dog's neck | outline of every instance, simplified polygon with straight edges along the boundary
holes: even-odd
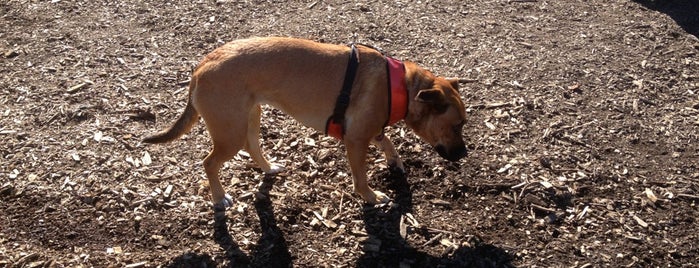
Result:
[[[406,70],[403,62],[390,57],[386,57],[387,63],[388,79],[389,89],[388,87],[389,101],[389,117],[386,125],[391,125],[405,118],[408,110],[408,93],[406,79]]]

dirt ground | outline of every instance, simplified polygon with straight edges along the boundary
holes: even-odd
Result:
[[[0,2],[0,267],[541,267],[699,267],[699,45],[699,10],[693,0],[657,1],[598,0],[586,1],[516,0],[465,1],[60,1],[11,0]],[[207,52],[229,40],[252,36],[291,36],[338,44],[354,41],[375,45],[396,58],[414,61],[440,75],[474,79],[460,88],[469,115],[464,133],[471,154],[457,164],[445,161],[401,123],[387,129],[408,167],[407,177],[390,173],[376,149],[370,155],[372,186],[387,193],[394,200],[386,206],[367,206],[353,193],[343,144],[304,127],[272,108],[264,109],[262,139],[269,156],[288,168],[278,176],[264,176],[242,152],[223,169],[224,185],[236,202],[228,211],[213,213],[201,163],[211,145],[202,123],[182,139],[163,145],[141,145],[140,139],[169,125],[184,108],[187,82],[194,66]]]

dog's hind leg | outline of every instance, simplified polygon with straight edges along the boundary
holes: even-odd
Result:
[[[204,111],[201,114],[205,122],[213,143],[213,149],[203,161],[204,168],[208,179],[214,205],[221,205],[228,207],[232,205],[232,201],[231,196],[227,195],[220,181],[220,170],[224,163],[234,157],[237,153],[246,144],[245,136],[247,129],[247,122],[244,120],[236,120],[235,111],[230,110],[228,113],[224,111],[211,112]]]
[[[232,199],[224,190],[219,178],[219,172],[223,164],[224,163],[232,158],[236,154],[231,152],[238,152],[230,147],[214,146],[214,148],[205,159],[204,162],[205,171],[207,175],[212,196],[212,202],[216,205],[223,205],[224,207],[228,207],[232,206]]]
[[[283,171],[283,166],[275,164],[270,163],[265,157],[261,148],[259,140],[260,136],[260,127],[261,107],[257,105],[251,109],[249,114],[248,121],[247,138],[245,146],[245,150],[249,153],[253,160],[265,173],[270,174],[275,174],[279,172]]]
[[[402,175],[406,173],[404,165],[401,159],[394,146],[388,137],[386,137],[383,133],[372,139],[372,143],[384,152],[387,163],[391,171],[399,171]]]

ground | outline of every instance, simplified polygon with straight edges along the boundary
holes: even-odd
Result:
[[[597,0],[587,1],[517,0],[469,1],[63,1],[8,0],[0,2],[0,267],[579,267],[696,267],[699,263],[699,142],[699,12],[692,0],[658,1]],[[375,45],[394,57],[415,62],[441,76],[469,78],[473,82],[460,85],[468,116],[464,133],[470,154],[460,162],[445,161],[401,123],[387,129],[408,167],[407,177],[389,172],[376,149],[370,155],[372,186],[387,193],[394,201],[382,206],[365,205],[353,192],[343,144],[300,125],[268,106],[264,109],[262,139],[268,155],[287,169],[277,176],[264,176],[242,152],[223,169],[224,185],[236,203],[225,212],[212,210],[201,162],[211,145],[201,121],[188,135],[170,144],[146,145],[139,140],[171,124],[186,104],[186,85],[193,67],[207,52],[229,40],[252,36],[293,36],[342,45],[354,41]]]

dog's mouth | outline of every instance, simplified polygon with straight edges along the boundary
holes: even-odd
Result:
[[[466,156],[468,152],[465,146],[453,147],[448,149],[443,145],[439,145],[435,146],[435,149],[441,157],[450,161],[457,161]]]

